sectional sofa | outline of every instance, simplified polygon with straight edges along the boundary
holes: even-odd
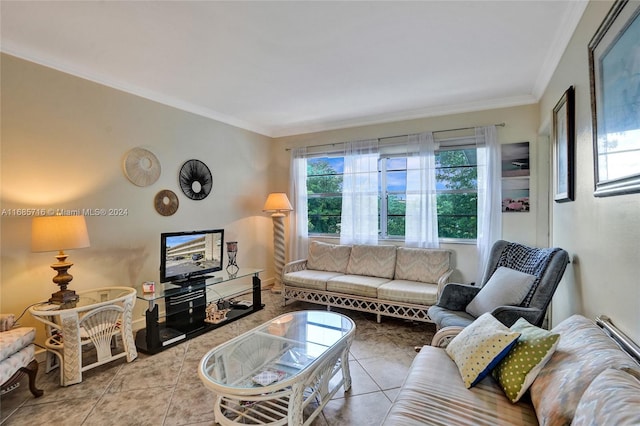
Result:
[[[537,341],[529,339],[530,347],[524,343],[517,354],[510,358],[508,353],[489,374],[470,388],[466,386],[459,359],[451,356],[447,349],[440,347],[438,332],[431,346],[424,346],[414,359],[403,385],[382,423],[383,426],[454,425],[494,426],[499,425],[608,425],[625,426],[640,425],[640,349],[614,327],[606,317],[598,318],[596,323],[582,316],[575,315],[560,323],[546,335],[540,330],[534,331],[540,336]],[[553,341],[538,360],[530,361],[549,338]],[[514,385],[517,389],[519,399],[508,397]],[[483,329],[469,331],[476,337],[483,335]],[[503,363],[512,365],[513,370],[504,370]],[[515,380],[520,375],[522,381]],[[524,333],[518,339],[523,340]]]
[[[307,259],[287,263],[283,270],[283,305],[292,300],[300,300],[325,305],[329,307],[340,307],[377,314],[378,323],[382,316],[397,317],[426,322],[431,322],[427,312],[429,307],[436,303],[440,293],[452,274],[450,250],[398,247],[391,245],[342,245],[313,241],[310,245]]]

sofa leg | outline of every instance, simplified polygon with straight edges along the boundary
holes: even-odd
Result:
[[[26,367],[21,367],[18,371],[1,386],[2,390],[2,394],[6,393],[18,387],[20,380],[24,374],[27,374],[29,379],[29,388],[33,395],[37,398],[43,395],[43,391],[36,387],[36,379],[38,368],[38,364],[34,358]]]
[[[43,395],[43,390],[36,388],[36,381],[38,369],[38,362],[34,359],[26,367],[22,367],[21,370],[25,372],[28,376],[29,380],[29,388],[32,394],[37,398]]]

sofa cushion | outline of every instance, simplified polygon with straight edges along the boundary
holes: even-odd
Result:
[[[502,361],[496,367],[492,373],[504,391],[509,401],[516,402],[521,398],[531,385],[539,372],[550,358],[555,350],[560,336],[532,325],[523,318],[519,318],[510,330],[522,333],[516,344]]]
[[[396,247],[389,245],[353,245],[347,268],[347,274],[352,275],[359,275],[386,278],[387,281],[393,279],[396,261]]]
[[[500,388],[490,376],[481,381],[472,389],[466,389],[456,365],[440,347],[424,346],[415,357],[402,386],[382,423],[384,426],[453,425],[493,426],[498,425],[538,425],[532,405],[523,402],[513,404],[509,402]]]
[[[584,392],[592,381],[603,371],[608,368],[637,368],[637,364],[617,346],[615,342],[610,338],[592,321],[580,315],[574,315],[563,321],[550,331],[561,335],[554,354],[540,372],[530,388],[531,398],[540,424],[551,425],[570,424],[578,404]]]
[[[4,383],[16,373],[20,368],[25,367],[34,359],[35,353],[35,344],[29,344],[11,355],[0,363],[0,384]]]
[[[395,279],[400,280],[416,281],[428,283],[438,283],[439,279],[450,269],[450,251],[446,250],[398,247],[396,256]]]
[[[303,270],[294,272],[283,274],[284,281],[289,285],[316,290],[326,290],[326,282],[330,279],[344,274],[337,272],[324,271],[316,270]]]
[[[0,360],[4,360],[19,351],[33,342],[35,338],[35,328],[31,327],[17,327],[0,333]]]
[[[437,284],[433,284],[421,282],[402,280],[397,279],[383,284],[378,288],[377,298],[383,300],[419,304],[429,306],[434,305],[437,301],[437,292],[438,288]]]
[[[373,298],[377,297],[378,288],[383,284],[390,281],[388,279],[376,277],[356,275],[342,275],[331,279],[327,283],[327,290],[332,292],[343,293],[356,296],[361,296]]]
[[[484,313],[489,312],[500,306],[518,306],[524,299],[536,278],[535,276],[504,267],[499,267],[478,293],[467,306],[465,310],[470,314],[477,317]]]
[[[516,342],[521,333],[512,331],[497,320],[489,312],[482,315],[453,338],[446,348],[446,352],[454,361],[458,367],[464,383],[467,388],[472,387],[489,374],[491,370],[496,366],[509,351]]]
[[[579,402],[571,426],[595,426],[599,425],[634,426],[640,425],[640,378],[634,376],[628,372],[614,369],[606,369],[596,377],[586,390]]]
[[[345,245],[337,245],[316,241],[311,241],[309,247],[309,252],[307,262],[307,269],[325,271],[345,273],[349,261],[351,250],[351,246]]]

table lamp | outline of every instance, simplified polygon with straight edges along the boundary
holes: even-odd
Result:
[[[67,256],[63,251],[74,249],[89,247],[90,245],[86,224],[84,216],[43,216],[32,218],[32,252],[60,251],[56,257],[58,262],[51,265],[51,268],[57,271],[57,275],[53,278],[53,282],[59,286],[60,290],[52,294],[49,303],[64,304],[78,300],[75,291],[66,289],[73,277],[67,272],[74,263],[66,262]]]
[[[275,282],[272,291],[278,293],[282,291],[281,278],[282,280],[282,270],[284,265],[285,255],[284,226],[284,218],[287,212],[292,211],[293,209],[285,193],[270,193],[263,208],[264,212],[273,212],[272,216],[274,227],[274,250],[275,272]]]

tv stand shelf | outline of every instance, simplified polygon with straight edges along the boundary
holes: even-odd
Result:
[[[155,354],[181,342],[192,338],[258,311],[264,307],[261,301],[261,281],[259,277],[261,269],[245,268],[240,268],[236,274],[231,274],[221,271],[212,276],[198,277],[186,282],[175,283],[156,284],[154,293],[144,293],[141,285],[137,287],[137,298],[148,302],[148,308],[145,313],[146,319],[146,328],[138,331],[136,335],[136,346],[142,353]],[[252,277],[252,307],[232,307],[226,316],[225,320],[218,323],[205,322],[205,310],[208,302],[206,296],[208,287],[246,277]],[[164,321],[160,323],[159,303],[164,302],[165,310]]]

